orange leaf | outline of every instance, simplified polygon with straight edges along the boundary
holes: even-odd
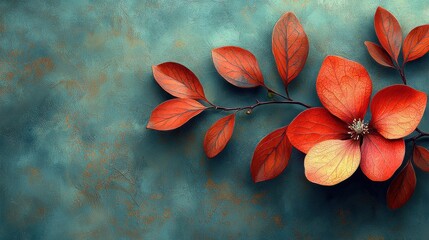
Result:
[[[220,75],[227,81],[235,86],[243,88],[250,88],[259,86],[264,85],[264,80],[259,65],[255,56],[249,51],[239,47],[233,46],[226,46],[218,48],[212,50],[212,56],[215,67]]]
[[[407,62],[417,59],[421,57],[426,54],[429,50],[429,24],[425,25],[419,26],[410,31],[410,32],[405,39],[403,47],[403,51],[404,63]]]
[[[352,123],[354,119],[364,119],[365,114],[369,103],[372,90],[372,83],[369,75],[365,68],[359,63],[337,56],[327,56],[323,62],[316,81],[316,87],[317,93],[324,107],[331,113],[348,124]]]
[[[391,183],[388,189],[387,194],[387,201],[388,207],[392,209],[396,209],[401,207],[410,199],[414,192],[416,185],[416,177],[414,169],[410,161],[409,160],[407,164]]]
[[[164,131],[168,130],[172,130],[177,128],[181,126],[194,117],[206,109],[206,107],[197,101],[192,99],[188,99],[176,98],[164,102],[159,105],[153,110],[146,128]]]
[[[204,150],[206,154],[209,158],[213,158],[218,154],[225,148],[231,137],[233,133],[235,122],[235,113],[227,116],[220,119],[211,126],[208,130],[205,136],[204,141]]]
[[[178,63],[172,62],[166,62],[152,67],[154,77],[158,84],[167,92],[176,97],[180,98],[184,98],[199,99],[206,100],[203,88],[201,84],[195,74],[190,70],[184,66]]]
[[[327,140],[317,144],[309,150],[304,160],[305,174],[308,180],[314,183],[327,186],[338,184],[351,176],[355,172],[359,165],[361,156],[359,141],[351,140]]]
[[[374,19],[374,26],[376,34],[380,42],[384,48],[396,63],[399,55],[402,42],[402,31],[398,21],[391,13],[382,7],[378,7],[375,14]]]
[[[274,131],[269,134],[262,139],[258,144],[255,150],[252,158],[251,167],[251,171],[252,177],[254,182],[259,182],[268,180],[272,179],[276,177],[285,169],[288,164],[292,149],[292,146],[289,141],[286,135],[287,125]]]
[[[375,181],[385,181],[392,177],[396,170],[401,166],[405,153],[405,144],[403,139],[399,139],[393,140],[386,139],[379,134],[375,132],[371,132],[370,134],[364,135],[363,142],[361,149],[362,154],[361,159],[360,167],[363,172],[370,180]]]
[[[286,86],[300,73],[304,66],[309,52],[309,44],[307,36],[299,21],[292,12],[288,12],[283,15],[280,18],[274,26],[272,37],[272,51],[274,56],[278,71],[282,79],[285,86]]]
[[[374,60],[381,65],[389,67],[395,68],[393,63],[390,57],[386,51],[380,46],[377,44],[367,41],[365,41],[365,44],[367,48],[369,53]]]
[[[294,147],[303,152],[306,153],[316,144],[323,141],[333,139],[343,139],[349,136],[347,132],[349,131],[346,124],[331,114],[324,108],[310,108],[300,113],[290,124],[287,131],[287,136]]]
[[[404,137],[413,132],[420,122],[426,108],[427,96],[424,92],[418,91],[410,87],[403,85],[394,85],[385,88],[376,93],[371,103],[372,119],[370,123],[372,127],[376,128],[379,133],[386,138],[391,139],[396,139]]]
[[[415,165],[424,171],[429,172],[429,150],[421,146],[416,146],[414,149],[413,154],[413,158]]]

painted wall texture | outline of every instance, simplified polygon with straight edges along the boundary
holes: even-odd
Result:
[[[253,184],[249,168],[254,147],[261,138],[273,130],[288,123],[303,109],[299,106],[283,105],[257,108],[252,115],[237,115],[236,130],[227,148],[215,159],[207,159],[202,149],[203,134],[213,122],[226,114],[209,111],[197,117],[178,130],[167,132],[150,131],[145,128],[151,109],[171,96],[162,91],[152,77],[151,66],[166,61],[177,61],[191,68],[201,80],[208,98],[220,105],[229,106],[247,105],[267,98],[263,90],[242,90],[229,85],[216,72],[211,60],[211,49],[225,45],[237,45],[252,51],[258,59],[268,85],[279,90],[282,86],[271,51],[271,32],[276,21],[284,12],[293,11],[301,21],[310,40],[310,51],[306,67],[289,88],[292,97],[313,105],[320,105],[315,92],[315,80],[322,61],[326,55],[339,55],[362,63],[371,75],[375,92],[387,85],[401,82],[398,72],[377,65],[370,57],[363,43],[366,39],[376,41],[373,25],[373,16],[379,4],[397,16],[405,34],[415,26],[429,23],[429,5],[427,1],[375,1],[371,0],[263,1],[96,1],[49,1],[1,1],[0,9],[0,239],[427,239],[429,232],[429,175],[417,170],[418,185],[414,196],[404,208],[392,212],[386,207],[385,194],[388,184],[370,182],[359,171],[350,179],[337,186],[328,188],[312,184],[305,179],[302,154],[294,150],[288,168],[280,177],[265,183]],[[410,84],[417,89],[429,92],[429,56],[410,63],[406,70]],[[422,120],[421,128],[429,131],[429,113]]]

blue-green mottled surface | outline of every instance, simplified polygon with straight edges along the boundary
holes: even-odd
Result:
[[[414,196],[405,207],[397,211],[388,210],[385,203],[386,183],[371,183],[359,171],[349,180],[335,187],[327,188],[308,183],[303,173],[302,154],[294,150],[289,166],[279,178],[265,183],[255,184],[251,181],[249,166],[254,147],[261,138],[274,129],[289,123],[303,109],[298,106],[270,106],[259,108],[251,115],[240,114],[237,119],[236,130],[226,150],[214,159],[208,160],[201,149],[204,132],[213,122],[224,114],[210,111],[199,116],[178,130],[167,132],[150,131],[145,128],[151,109],[171,96],[162,91],[152,77],[151,66],[166,61],[177,61],[191,68],[201,80],[208,98],[220,105],[245,105],[267,98],[263,90],[240,90],[226,83],[216,72],[211,61],[211,49],[225,45],[237,45],[250,50],[257,56],[268,85],[280,90],[282,86],[271,52],[271,31],[276,21],[284,12],[293,11],[301,21],[310,39],[310,55],[301,75],[289,86],[292,97],[319,106],[315,91],[315,79],[322,60],[328,54],[340,55],[361,62],[368,70],[373,80],[375,91],[387,85],[400,82],[399,75],[393,70],[376,65],[370,58],[363,44],[365,40],[377,40],[373,28],[373,15],[378,5],[384,6],[397,16],[406,34],[415,26],[429,22],[429,4],[425,1],[330,1],[326,0],[310,1],[87,1],[9,1],[0,2],[0,239],[426,239],[429,234],[429,175],[417,170],[418,184]],[[415,88],[429,92],[429,56],[407,65],[408,80]],[[421,128],[428,131],[429,114],[425,114]]]

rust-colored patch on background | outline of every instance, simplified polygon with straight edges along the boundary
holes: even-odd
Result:
[[[313,238],[307,233],[301,232],[301,229],[299,229],[295,228],[293,232],[294,232],[294,239],[299,240],[312,240]]]
[[[240,13],[246,21],[250,21],[252,17],[256,11],[256,6],[250,6],[248,5],[246,6],[240,10]]]
[[[103,48],[108,38],[108,36],[106,33],[92,32],[88,34],[85,41],[85,43],[86,47],[92,49],[99,49]]]
[[[0,87],[0,96],[3,95],[8,94],[6,93],[11,93],[12,91],[12,87],[8,86],[4,87]]]
[[[337,215],[341,224],[344,225],[350,224],[349,223],[348,219],[349,221],[350,212],[346,210],[342,209],[338,209],[337,211]]]
[[[35,167],[29,167],[25,169],[25,173],[27,174],[28,178],[28,182],[31,184],[33,184],[40,181],[42,179],[42,175],[41,174],[40,169],[39,169]]]
[[[277,227],[281,228],[284,227],[284,224],[280,215],[275,215],[274,217],[273,215],[273,220]]]
[[[242,200],[237,196],[232,191],[228,183],[226,183],[216,184],[212,179],[208,179],[206,184],[206,188],[208,189],[216,192],[215,197],[216,200],[229,201],[233,202],[235,204],[241,204]]]
[[[24,76],[26,77],[33,76],[37,79],[41,78],[46,74],[52,71],[54,67],[54,63],[51,59],[46,57],[42,57],[37,59],[30,63],[25,65],[24,68]]]
[[[69,80],[63,80],[59,81],[57,85],[60,86],[61,86],[66,90],[68,95],[70,96],[74,93],[78,91],[82,91],[83,89],[81,84],[76,80],[71,79]]]
[[[151,195],[151,199],[154,200],[159,200],[163,198],[163,195],[159,193],[155,193]]]
[[[165,219],[170,219],[171,217],[171,210],[169,209],[165,209],[163,213],[164,220]]]
[[[262,193],[257,193],[252,196],[251,202],[254,204],[259,204],[264,197],[265,197],[266,193],[267,192],[260,192]]]
[[[12,72],[7,72],[6,75],[5,80],[9,80],[7,81],[13,80],[15,74]]]
[[[89,82],[88,87],[88,93],[90,98],[92,98],[96,97],[99,93],[100,89],[103,84],[107,82],[107,76],[105,73],[101,73],[98,79],[95,79]]]
[[[144,223],[147,224],[151,224],[155,221],[155,217],[153,216],[146,216],[142,219],[144,219]]]
[[[383,240],[386,239],[382,236],[370,236],[366,239],[369,240]]]
[[[39,222],[43,220],[47,213],[48,207],[47,209],[43,202],[38,199],[25,196],[21,196],[15,199],[6,209],[6,217],[9,223],[11,222],[20,228],[24,228],[30,226]]]
[[[176,40],[174,44],[176,48],[181,48],[185,47],[186,43],[181,40]]]
[[[135,32],[131,26],[129,26],[127,31],[126,38],[131,47],[144,46],[145,44],[145,42],[139,38],[137,37]]]

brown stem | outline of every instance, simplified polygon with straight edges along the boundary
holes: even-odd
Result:
[[[262,102],[256,101],[258,102],[252,105],[240,107],[231,107],[233,108],[218,106],[214,105],[211,107],[209,108],[213,108],[217,110],[228,111],[233,111],[250,110],[250,111],[259,106],[273,104],[287,104],[300,105],[307,108],[311,108],[312,107],[308,105],[298,101],[289,100],[285,101],[268,101]]]
[[[420,134],[418,134],[413,137],[405,139],[406,142],[413,141],[414,145],[416,143],[414,142],[421,138],[425,137],[429,137],[429,133],[423,131],[418,128],[416,128],[415,131],[419,133]]]
[[[263,87],[270,93],[271,93],[284,99],[291,100],[291,99],[286,96],[283,95],[268,87],[264,85]]]
[[[288,100],[292,100],[290,97],[288,90],[288,86],[285,87],[286,96]]]
[[[407,82],[403,66],[402,68],[398,67],[397,70],[398,68],[399,73],[404,84],[405,85],[407,85]]]

